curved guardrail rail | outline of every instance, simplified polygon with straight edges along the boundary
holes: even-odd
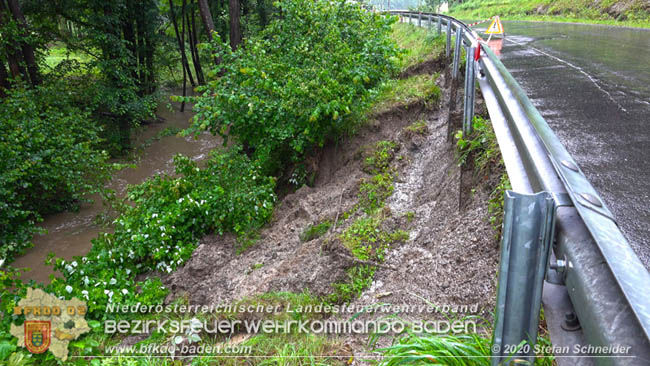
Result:
[[[446,55],[450,59],[452,48],[452,35],[455,35],[452,78],[457,79],[461,46],[466,47],[465,94],[463,133],[470,132],[474,109],[474,89],[477,80],[482,92],[514,191],[526,194],[546,192],[554,203],[553,225],[549,230],[554,241],[550,255],[542,264],[546,270],[547,264],[544,303],[546,308],[555,308],[555,314],[546,313],[547,321],[556,323],[557,327],[550,326],[553,343],[574,344],[582,341],[580,337],[564,334],[562,329],[576,328],[571,314],[562,314],[566,307],[558,297],[567,296],[578,319],[586,342],[593,346],[630,346],[629,350],[620,357],[606,357],[557,359],[560,364],[600,364],[609,365],[628,364],[650,365],[650,275],[631,248],[619,228],[614,217],[574,160],[509,72],[479,35],[465,24],[454,18],[439,14],[397,10],[390,12],[411,23],[436,29],[439,35],[445,30],[447,42]],[[508,296],[525,296],[508,283]],[[550,284],[566,285],[566,290],[554,291]],[[501,287],[506,287],[500,277],[500,292],[506,292]],[[548,298],[546,292],[553,293],[555,298]],[[504,238],[502,244],[515,240]],[[509,227],[504,227],[504,232],[511,231]],[[497,299],[497,309],[502,299]],[[520,324],[523,329],[529,326]]]

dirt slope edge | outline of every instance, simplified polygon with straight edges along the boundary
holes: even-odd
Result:
[[[346,278],[346,271],[354,262],[341,246],[323,244],[334,241],[345,228],[349,220],[319,238],[306,242],[300,241],[299,236],[308,226],[327,220],[333,221],[343,212],[349,211],[356,203],[360,179],[370,176],[362,171],[362,149],[384,139],[399,143],[401,158],[392,162],[398,173],[394,194],[387,201],[391,217],[385,225],[411,232],[408,240],[393,247],[384,263],[376,271],[373,284],[351,305],[366,305],[375,303],[406,304],[467,305],[477,309],[474,315],[488,317],[493,307],[499,246],[487,221],[487,190],[479,186],[458,210],[459,169],[456,163],[453,146],[446,142],[447,110],[429,106],[421,101],[407,106],[400,106],[376,116],[356,135],[336,145],[325,147],[320,160],[318,176],[313,187],[304,187],[282,199],[277,206],[272,222],[263,229],[256,244],[241,255],[236,254],[236,239],[232,236],[208,236],[203,239],[186,265],[162,280],[171,291],[168,301],[180,296],[186,296],[191,304],[231,303],[242,298],[271,291],[310,292],[315,295],[325,295],[332,292],[331,284]],[[416,134],[404,128],[417,121],[426,121],[426,132]],[[355,354],[365,353],[363,336],[349,340],[354,346]],[[449,96],[446,89],[440,105],[447,106]],[[424,314],[402,314],[407,318],[420,317]],[[435,318],[454,314],[425,314]],[[419,70],[431,72],[430,65]],[[437,85],[443,85],[441,76]]]

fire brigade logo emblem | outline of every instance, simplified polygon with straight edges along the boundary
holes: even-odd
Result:
[[[31,352],[37,354],[45,352],[50,347],[51,333],[51,321],[42,321],[28,320],[24,322],[25,342],[25,347]]]

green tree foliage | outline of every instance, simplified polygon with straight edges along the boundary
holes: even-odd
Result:
[[[299,162],[316,147],[352,129],[358,121],[352,116],[367,106],[373,94],[370,90],[395,70],[395,57],[398,51],[389,38],[390,26],[395,19],[362,10],[358,4],[341,1],[286,0],[276,3],[283,18],[272,21],[267,28],[244,42],[243,46],[232,52],[228,44],[217,39],[212,45],[212,51],[223,60],[213,75],[222,75],[210,81],[203,90],[203,95],[197,99],[195,109],[198,113],[193,126],[194,130],[207,129],[228,139],[233,139],[247,146],[254,160],[258,160],[267,174],[275,174],[289,163]]]
[[[103,126],[103,136],[112,154],[120,154],[130,146],[130,133],[142,120],[151,117],[155,103],[152,94],[156,88],[155,50],[160,40],[159,30],[163,22],[158,10],[158,3],[154,0],[135,1],[131,0],[106,1],[92,0],[56,0],[45,2],[27,1],[23,4],[25,11],[38,34],[47,42],[59,42],[69,50],[88,57],[85,65],[68,65],[68,73],[63,76],[66,81],[84,80],[83,84],[77,84],[83,91],[84,98],[76,101],[91,109],[94,122]]]
[[[97,149],[99,129],[95,124],[89,122],[89,113],[73,106],[67,93],[57,83],[33,89],[18,88],[11,90],[8,96],[0,101],[0,179],[0,258],[10,258],[30,244],[32,235],[36,230],[35,223],[41,220],[42,215],[67,209],[79,203],[86,192],[98,189],[108,176],[105,167],[106,153]]]

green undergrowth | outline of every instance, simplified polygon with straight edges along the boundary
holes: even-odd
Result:
[[[387,170],[391,161],[392,161],[398,148],[397,144],[392,141],[379,141],[372,152],[365,159],[363,163],[363,171],[369,174],[377,174]]]
[[[424,135],[428,134],[428,129],[427,122],[423,120],[420,120],[404,128],[403,131],[407,136],[418,135]]]
[[[308,226],[306,230],[301,233],[299,237],[301,241],[306,242],[320,237],[328,231],[332,225],[331,221],[325,219],[325,221],[312,225]]]
[[[193,360],[193,365],[239,365],[243,363],[255,365],[295,365],[314,364],[343,365],[346,360],[342,341],[333,336],[318,334],[301,333],[294,327],[286,331],[271,334],[259,333],[245,334],[245,329],[240,327],[238,335],[246,335],[237,344],[241,347],[251,347],[252,353],[239,357],[218,357],[221,355],[203,355]],[[249,307],[256,309],[274,309],[271,311],[251,312],[234,312],[224,313],[208,316],[218,319],[226,319],[252,322],[271,320],[278,322],[319,320],[328,317],[332,313],[322,310],[318,310],[318,306],[328,305],[323,298],[312,295],[307,292],[298,293],[284,292],[270,292],[264,294],[248,297],[239,301],[234,305]],[[201,334],[202,344],[214,344],[232,342],[226,338],[216,338]]]
[[[356,220],[341,234],[340,238],[343,244],[351,253],[354,257],[364,261],[370,261],[383,262],[391,244],[397,241],[403,241],[408,239],[408,233],[402,230],[390,232],[381,229],[382,218],[376,216],[372,217],[363,217]]]
[[[405,79],[391,80],[385,83],[382,88],[378,98],[378,102],[373,105],[372,110],[376,113],[386,112],[399,107],[408,106],[417,102],[422,102],[429,107],[433,107],[439,103],[441,95],[441,91],[436,82],[439,76],[438,74],[422,74],[409,77]]]
[[[522,20],[545,21],[588,23],[635,27],[650,28],[650,9],[644,0],[603,0],[599,1],[585,0],[470,0],[454,6],[450,9],[450,15],[463,19],[484,19],[498,15],[505,20]]]
[[[488,334],[428,335],[418,335],[409,332],[395,341],[392,345],[378,350],[385,358],[377,365],[386,366],[394,366],[406,364],[413,365],[436,365],[459,366],[488,366],[492,364],[491,353],[491,340]],[[551,366],[555,364],[553,354],[545,352],[536,356],[534,364],[538,366]],[[539,336],[537,342],[541,349],[549,349],[552,345],[547,337]],[[528,364],[512,360],[514,364]],[[502,364],[510,364],[506,361]]]
[[[473,122],[473,132],[468,136],[463,136],[462,131],[458,131],[455,136],[456,137],[457,157],[459,165],[472,164],[475,177],[487,182],[492,174],[497,174],[498,180],[491,190],[488,204],[489,220],[496,233],[499,238],[503,219],[504,199],[505,191],[511,188],[497,140],[489,120],[486,120],[479,116],[475,116]]]
[[[191,255],[200,237],[211,232],[219,234],[231,232],[243,237],[268,221],[271,215],[275,199],[273,179],[261,175],[259,166],[250,161],[238,148],[234,147],[229,150],[214,150],[204,168],[199,168],[196,163],[183,156],[175,157],[176,176],[157,176],[139,185],[130,188],[125,199],[133,204],[124,205],[124,210],[115,221],[113,233],[105,233],[94,239],[92,248],[87,255],[70,260],[56,259],[55,268],[63,273],[64,279],[54,278],[48,289],[67,298],[74,297],[87,300],[91,318],[101,318],[105,316],[103,311],[107,303],[129,304],[139,302],[147,304],[160,299],[164,291],[155,291],[157,280],[148,280],[144,283],[136,281],[136,275],[151,271],[169,273],[184,263]],[[144,287],[139,293],[133,289]],[[153,291],[145,291],[148,286]]]
[[[393,183],[398,173],[391,171],[386,171],[367,178],[363,178],[361,181],[359,197],[359,205],[365,213],[370,214],[382,208],[385,200],[392,195],[394,190]]]
[[[379,350],[385,358],[378,364],[384,366],[394,366],[406,364],[413,365],[437,365],[460,366],[491,366],[490,353],[491,340],[478,334],[458,335],[439,335],[421,336],[409,333],[395,341],[393,345]]]
[[[400,68],[404,70],[411,66],[416,65],[429,60],[436,59],[445,50],[446,44],[446,40],[442,37],[435,36],[434,31],[422,27],[418,27],[414,25],[405,23],[397,23],[393,25],[391,37],[403,51],[399,64]]]
[[[414,365],[480,366],[488,366],[492,364],[491,352],[493,327],[489,322],[482,318],[474,316],[467,316],[460,319],[446,319],[450,321],[457,320],[474,321],[476,328],[476,333],[442,334],[416,333],[409,327],[403,334],[394,338],[390,346],[376,349],[384,358],[375,364],[382,366],[393,366],[405,364]],[[542,350],[536,356],[534,366],[550,366],[555,365],[555,357],[551,351],[552,347],[548,331],[540,326],[535,346]],[[499,365],[529,365],[529,363],[520,360],[516,360],[511,356],[502,361]],[[543,311],[540,318],[540,324],[545,324]],[[517,350],[525,346],[525,341],[518,345]]]
[[[75,211],[88,200],[88,195],[100,191],[111,175],[107,152],[103,150],[102,129],[97,125],[89,122],[91,111],[77,105],[74,95],[64,83],[53,83],[29,89],[14,88],[0,102],[0,260],[8,263],[32,245],[32,236],[45,231],[35,225],[47,215],[66,210]]]
[[[347,276],[345,280],[333,283],[332,285],[334,292],[328,295],[325,299],[325,302],[337,304],[348,303],[359,297],[365,289],[369,288],[373,281],[376,269],[375,265],[357,264],[346,270]]]
[[[364,171],[374,175],[361,179],[358,197],[359,201],[350,212],[344,214],[344,220],[351,219],[350,223],[337,238],[343,246],[358,262],[348,269],[346,280],[332,284],[334,292],[326,297],[326,301],[332,303],[347,303],[360,296],[362,292],[372,284],[377,265],[384,261],[389,250],[395,243],[407,241],[409,236],[407,232],[401,229],[391,230],[385,228],[385,222],[391,212],[385,205],[385,201],[393,192],[397,173],[391,164],[399,147],[396,142],[383,140],[378,142],[371,148],[366,151],[362,166]]]

